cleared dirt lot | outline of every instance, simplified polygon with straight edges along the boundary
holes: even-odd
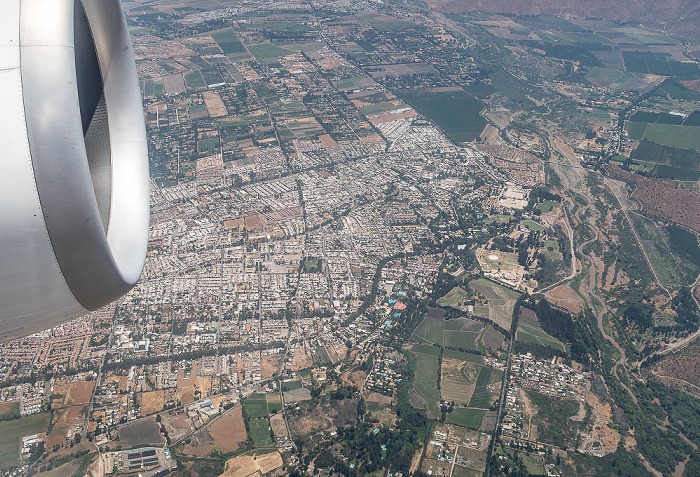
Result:
[[[68,405],[80,405],[89,403],[91,397],[95,386],[95,381],[79,381],[69,385],[66,395],[65,404]]]
[[[164,394],[164,390],[158,390],[156,391],[145,392],[141,394],[141,414],[145,416],[162,410],[165,403]]]
[[[241,443],[246,444],[247,436],[242,414],[242,406],[237,405],[220,418],[215,421],[210,427],[209,432],[219,450],[224,453],[233,452],[241,447]]]
[[[229,460],[226,464],[225,471],[222,477],[246,477],[253,475],[266,474],[282,466],[283,463],[281,455],[277,451],[263,455],[245,455],[236,457]]]

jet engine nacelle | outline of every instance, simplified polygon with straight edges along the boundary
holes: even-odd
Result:
[[[0,7],[0,341],[25,336],[102,307],[128,292],[139,279],[146,255],[149,217],[149,181],[146,137],[137,72],[123,10],[119,0],[2,0]]]

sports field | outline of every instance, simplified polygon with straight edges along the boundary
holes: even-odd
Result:
[[[262,418],[260,419],[251,419],[248,423],[249,432],[255,446],[257,447],[273,445],[270,435],[270,430],[268,418]]]

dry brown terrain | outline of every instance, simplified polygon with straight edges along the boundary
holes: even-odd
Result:
[[[168,412],[161,415],[163,422],[172,441],[177,441],[193,430],[193,428],[187,416],[184,412],[176,412],[172,414]]]
[[[366,372],[359,370],[361,371],[357,371],[350,373],[349,371],[342,374],[341,378],[344,385],[352,385],[358,388],[358,389],[362,387],[364,383],[367,376]]]
[[[553,302],[556,305],[566,309],[572,313],[579,313],[582,309],[582,303],[580,297],[567,285],[562,285],[553,289],[546,294],[547,298]]]
[[[392,401],[392,398],[381,394],[376,392],[372,392],[366,397],[366,401],[376,403],[382,405],[391,405]]]
[[[141,393],[141,414],[144,416],[158,412],[162,410],[165,404],[164,393],[163,389],[155,391],[145,392]]]
[[[283,437],[287,436],[287,431],[286,424],[284,420],[282,413],[278,413],[273,415],[269,418],[271,427],[276,437]]]
[[[279,363],[282,356],[281,354],[277,354],[273,355],[263,356],[261,360],[261,369],[262,379],[267,379],[271,377],[278,371],[279,367]]]
[[[79,381],[71,384],[68,388],[65,401],[66,405],[79,405],[88,403],[90,401],[95,385],[95,381]]]
[[[220,418],[215,421],[210,427],[210,434],[219,450],[223,453],[229,453],[237,450],[247,441],[247,435],[242,415],[242,406],[237,405]]]
[[[225,116],[229,113],[228,112],[223,101],[220,96],[216,93],[211,91],[207,91],[202,93],[203,99],[209,115],[213,118]]]
[[[700,393],[700,345],[697,341],[687,346],[685,349],[658,362],[653,368],[654,373],[659,376],[681,381],[690,385],[696,393]]]
[[[0,415],[2,415],[6,414],[10,412],[14,409],[16,408],[17,412],[19,412],[19,402],[17,401],[4,401],[0,402]]]
[[[700,232],[700,193],[679,187],[675,181],[668,179],[648,178],[624,170],[616,166],[610,166],[608,169],[610,176],[636,186],[636,190],[630,196],[641,203],[644,211],[662,220],[674,222]]]
[[[247,477],[251,475],[264,475],[282,466],[283,464],[282,458],[278,451],[262,455],[244,455],[232,458],[226,462],[225,472],[221,477]]]

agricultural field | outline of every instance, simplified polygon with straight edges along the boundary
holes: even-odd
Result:
[[[485,410],[475,409],[456,408],[452,413],[447,414],[446,421],[449,423],[473,429],[479,429],[480,424],[484,416]]]
[[[479,373],[482,367],[479,364],[455,358],[450,358],[443,356],[441,372],[442,371],[440,390],[442,399],[450,402],[454,402],[459,406],[467,406],[476,384]]]
[[[666,146],[647,141],[642,141],[636,149],[630,154],[630,158],[641,163],[652,163],[653,166],[650,172],[653,176],[671,178],[679,180],[696,181],[700,178],[700,153],[694,150],[684,149]]]
[[[433,310],[429,310],[426,316],[420,324],[416,328],[411,336],[411,340],[423,343],[431,343],[440,345],[444,345],[444,332],[445,326],[444,311],[435,309]]]
[[[234,53],[241,53],[246,51],[244,47],[233,32],[229,30],[223,32],[212,35],[224,54],[226,55]]]
[[[545,332],[541,327],[537,319],[536,313],[532,310],[523,306],[520,309],[516,339],[524,343],[529,343],[552,348],[560,351],[566,354],[566,347],[558,340]]]
[[[497,399],[500,392],[502,372],[488,367],[483,367],[480,371],[477,379],[475,388],[469,403],[469,408],[485,409],[489,409]]]
[[[0,422],[0,434],[2,437],[0,440],[0,469],[16,465],[20,463],[20,446],[22,437],[34,434],[46,432],[49,424],[50,413],[41,413],[8,421]]]
[[[292,51],[279,47],[270,43],[261,43],[257,44],[252,44],[248,45],[248,49],[251,54],[257,59],[264,59],[277,57],[281,56],[285,56],[293,53]]]
[[[503,328],[507,330],[511,329],[513,309],[519,293],[504,287],[489,280],[482,278],[469,282],[470,288],[486,298],[488,305],[488,318]]]
[[[417,89],[413,90],[400,90],[396,93],[414,108],[432,120],[454,141],[458,143],[471,141],[477,138],[486,125],[486,121],[480,114],[484,107],[479,100],[462,90],[446,92],[435,92],[428,90]]]
[[[457,286],[451,290],[444,296],[438,299],[436,303],[440,306],[447,307],[452,307],[460,309],[464,305],[464,301],[468,299],[469,295],[467,291],[461,287]]]
[[[364,76],[358,76],[339,80],[335,82],[337,88],[342,91],[346,91],[355,89],[367,86],[373,83],[372,80]]]
[[[694,126],[682,126],[670,124],[665,124],[651,123],[647,125],[642,138],[659,144],[689,149],[700,150],[700,127]]]
[[[414,345],[411,349],[415,356],[414,387],[424,400],[429,414],[436,418],[440,416],[440,406],[439,408],[440,393],[437,387],[438,367],[438,360],[439,348],[425,345]]]
[[[481,344],[481,340],[485,327],[482,323],[480,331],[451,331],[445,332],[445,341],[444,345],[447,347],[476,351],[484,347]]]
[[[268,414],[268,407],[266,394],[262,393],[257,393],[251,395],[243,400],[243,404],[247,417],[251,419],[255,419],[267,416]]]

